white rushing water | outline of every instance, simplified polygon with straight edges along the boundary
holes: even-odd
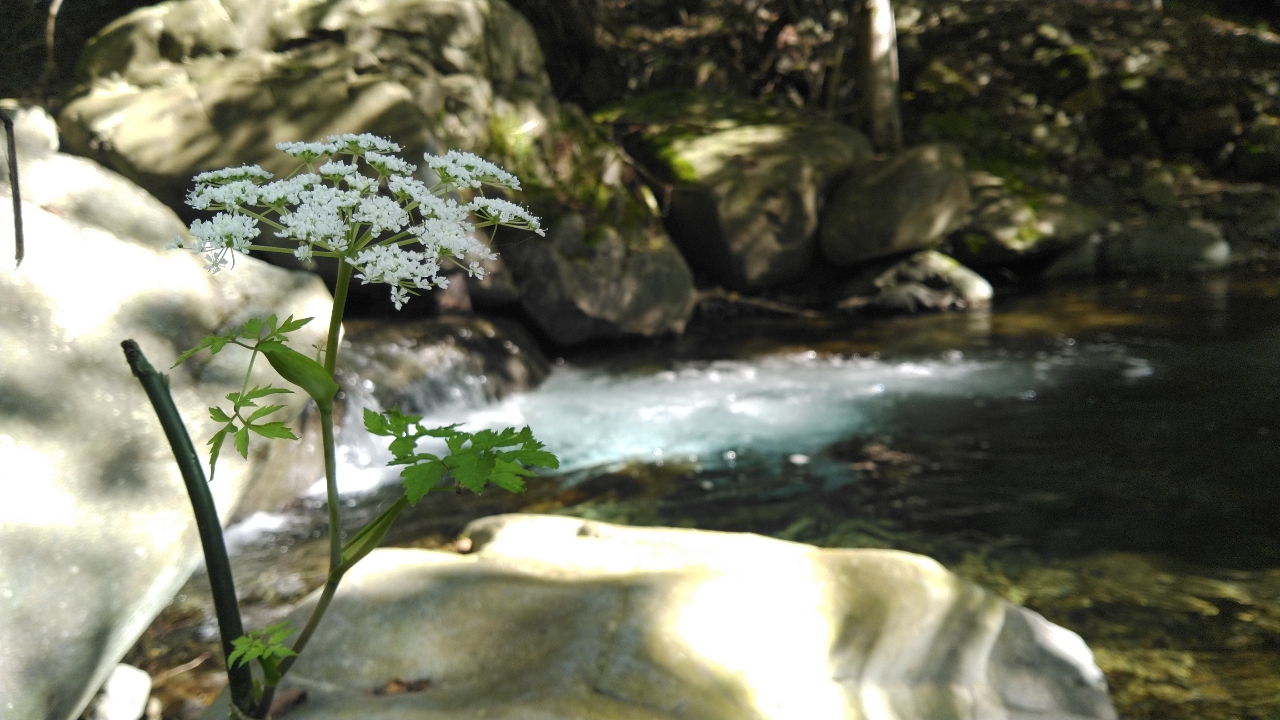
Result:
[[[561,473],[632,462],[691,462],[704,469],[735,465],[750,457],[758,461],[802,464],[828,444],[857,433],[875,433],[897,402],[922,396],[983,398],[1010,397],[1033,400],[1038,388],[1053,382],[1057,369],[1072,362],[1072,353],[1017,360],[976,361],[953,350],[936,359],[892,362],[871,358],[822,357],[812,352],[752,359],[689,363],[661,372],[622,374],[559,366],[538,389],[483,407],[446,406],[424,419],[433,424],[461,423],[464,430],[527,426],[561,461]],[[359,493],[397,480],[398,468],[386,468],[385,443],[349,425],[341,436],[339,480],[343,493]],[[311,492],[323,495],[323,485],[318,482]],[[424,442],[421,451],[440,451]]]

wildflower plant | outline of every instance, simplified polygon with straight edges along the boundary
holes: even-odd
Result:
[[[452,151],[443,156],[425,155],[426,167],[435,180],[429,185],[413,176],[417,168],[396,155],[401,146],[375,135],[332,135],[323,142],[288,142],[276,146],[300,163],[290,176],[278,180],[257,165],[199,173],[186,203],[215,215],[191,223],[189,247],[178,237],[171,245],[201,254],[212,274],[234,265],[237,254],[253,251],[291,253],[304,262],[319,257],[337,258],[339,266],[326,342],[314,359],[287,346],[288,336],[313,318],[278,320],[275,314],[208,337],[179,357],[175,366],[206,349],[215,354],[232,345],[250,351],[241,391],[226,395],[229,406],[208,408],[219,428],[208,441],[210,478],[226,439],[246,458],[251,437],[298,439],[283,421],[269,419],[285,406],[271,403],[270,398],[293,390],[249,384],[254,362],[262,355],[282,377],[314,400],[321,418],[329,524],[330,570],[318,603],[291,646],[285,643],[295,632],[285,622],[244,634],[221,531],[201,465],[168,392],[167,379],[154,370],[131,339],[123,343],[130,365],[148,393],[170,441],[192,501],[205,554],[227,664],[232,718],[268,718],[274,691],[310,639],[346,571],[380,544],[398,514],[433,490],[448,487],[480,493],[488,483],[518,493],[534,467],[557,468],[558,462],[526,428],[469,433],[452,426],[429,429],[395,409],[382,413],[364,410],[365,426],[372,434],[391,437],[392,465],[400,465],[405,494],[343,544],[337,482],[332,410],[338,387],[335,378],[339,334],[350,280],[390,285],[390,298],[398,310],[418,292],[448,286],[442,272],[451,265],[483,278],[481,261],[495,256],[472,236],[477,229],[502,225],[543,234],[539,220],[518,204],[481,194],[485,187],[520,190],[518,178],[475,155]],[[422,437],[444,438],[450,453],[442,456],[415,451]],[[256,243],[264,227],[293,248]],[[263,680],[252,677],[247,663],[258,662]],[[454,198],[464,193],[472,196],[465,204]]]

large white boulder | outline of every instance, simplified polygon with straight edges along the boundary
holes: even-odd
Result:
[[[467,528],[474,553],[468,556],[409,549],[378,549],[348,575],[315,636],[281,689],[306,691],[308,700],[288,713],[291,720],[381,720],[489,718],[493,720],[670,720],[681,719],[908,720],[1072,720],[1116,718],[1103,677],[1081,637],[956,577],[928,557],[887,550],[829,550],[752,535],[677,529],[627,527],[557,516],[505,515],[476,520]],[[315,601],[313,595],[292,618],[299,626]],[[214,703],[205,718],[225,718],[225,705]]]
[[[41,109],[17,111],[26,259],[15,269],[12,207],[6,172],[0,180],[0,372],[0,588],[0,716],[8,720],[63,720],[77,717],[131,645],[191,573],[200,556],[194,520],[181,477],[146,395],[125,362],[120,341],[135,338],[156,368],[167,369],[179,353],[209,333],[273,312],[319,318],[293,337],[301,349],[323,341],[331,299],[318,278],[241,257],[233,270],[208,276],[199,257],[163,247],[185,228],[174,213],[133,183],[87,159],[60,154],[55,124]],[[168,372],[175,400],[199,449],[215,427],[206,409],[240,387],[246,357],[232,348],[210,362],[207,355]],[[225,451],[211,488],[224,520],[262,467],[263,448],[254,444],[248,463]],[[259,363],[253,382],[281,382],[265,363]],[[292,417],[301,412],[305,397],[283,396]]]

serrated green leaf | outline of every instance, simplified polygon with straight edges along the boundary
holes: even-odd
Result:
[[[424,430],[424,435],[432,437],[443,438],[448,438],[467,434],[456,430],[458,423],[453,425],[445,426]]]
[[[239,331],[238,335],[243,338],[257,340],[260,336],[261,330],[264,324],[262,319],[252,318],[244,323]]]
[[[176,367],[189,358],[201,350],[210,347],[216,338],[216,336],[211,335],[203,337],[199,344],[194,347],[183,352],[172,365],[171,368]]]
[[[278,330],[279,334],[289,333],[299,329],[311,322],[314,318],[310,317],[294,320],[291,314],[285,321]]]
[[[218,354],[225,346],[231,342],[233,338],[229,336],[216,336],[210,346],[212,356]]]
[[[384,415],[365,408],[363,412],[363,418],[365,427],[368,432],[374,435],[383,436],[388,436],[393,435],[386,417]]]
[[[209,483],[213,480],[217,460],[226,435],[235,429],[234,424],[228,424],[215,433],[208,443],[211,445],[209,465],[210,463]]]
[[[252,414],[245,418],[245,422],[247,423],[275,412],[286,407],[283,405],[269,405],[256,409]]]
[[[272,422],[261,424],[248,426],[250,430],[262,437],[280,439],[297,440],[298,438],[284,422]]]
[[[230,667],[235,667],[239,664],[243,664],[249,661],[244,657],[248,650],[248,639],[242,637],[232,641],[235,649],[227,659],[227,662]]]
[[[220,407],[209,407],[208,409],[212,419],[219,422],[227,423],[232,422],[232,418],[225,413]]]
[[[249,437],[247,428],[243,427],[235,432],[234,440],[235,448],[243,458],[247,458],[247,454]]]
[[[279,645],[295,632],[287,620],[267,626],[261,631],[261,635],[267,639],[265,641],[268,646]]]
[[[559,467],[559,462],[557,457],[553,454],[549,452],[541,450],[523,450],[511,451],[514,455],[513,459],[528,465],[554,469]]]
[[[389,428],[394,435],[401,436],[409,433],[409,427],[420,422],[423,417],[412,415],[406,415],[400,412],[397,405],[385,413]]]
[[[402,482],[405,488],[406,497],[410,505],[414,505],[439,483],[447,469],[443,462],[436,461],[423,464],[406,467],[401,473]]]
[[[452,476],[461,486],[477,494],[481,494],[484,486],[493,468],[495,459],[468,453],[454,456],[457,464],[450,463]]]
[[[526,485],[523,478],[535,475],[532,471],[526,469],[515,463],[502,460],[497,460],[494,465],[494,469],[489,478],[489,482],[511,492],[524,492]]]
[[[287,389],[274,387],[270,385],[265,386],[256,386],[244,394],[242,399],[249,400],[263,397],[274,394],[291,394],[294,392]]]
[[[407,437],[401,437],[394,440],[389,444],[389,449],[396,458],[400,458],[412,455],[416,447],[417,438],[411,436]]]

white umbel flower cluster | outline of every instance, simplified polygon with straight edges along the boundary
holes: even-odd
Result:
[[[502,225],[544,234],[537,217],[508,200],[476,195],[465,205],[447,196],[450,192],[473,192],[485,185],[518,191],[520,180],[495,165],[468,153],[452,151],[441,157],[425,155],[426,165],[440,180],[432,187],[410,175],[418,168],[393,154],[402,149],[394,142],[369,134],[332,135],[323,142],[278,143],[277,148],[302,163],[291,177],[273,181],[270,173],[255,165],[200,173],[186,202],[193,208],[216,212],[211,220],[191,223],[192,251],[205,254],[207,269],[216,272],[229,264],[234,252],[288,252],[306,263],[317,257],[335,257],[346,263],[362,282],[391,284],[391,300],[399,310],[415,291],[447,286],[448,282],[440,273],[446,261],[477,277],[485,275],[479,261],[497,257],[471,234],[478,228]],[[250,244],[260,233],[260,224],[273,229],[275,236],[297,242],[295,249]],[[184,247],[179,238],[171,246]]]

